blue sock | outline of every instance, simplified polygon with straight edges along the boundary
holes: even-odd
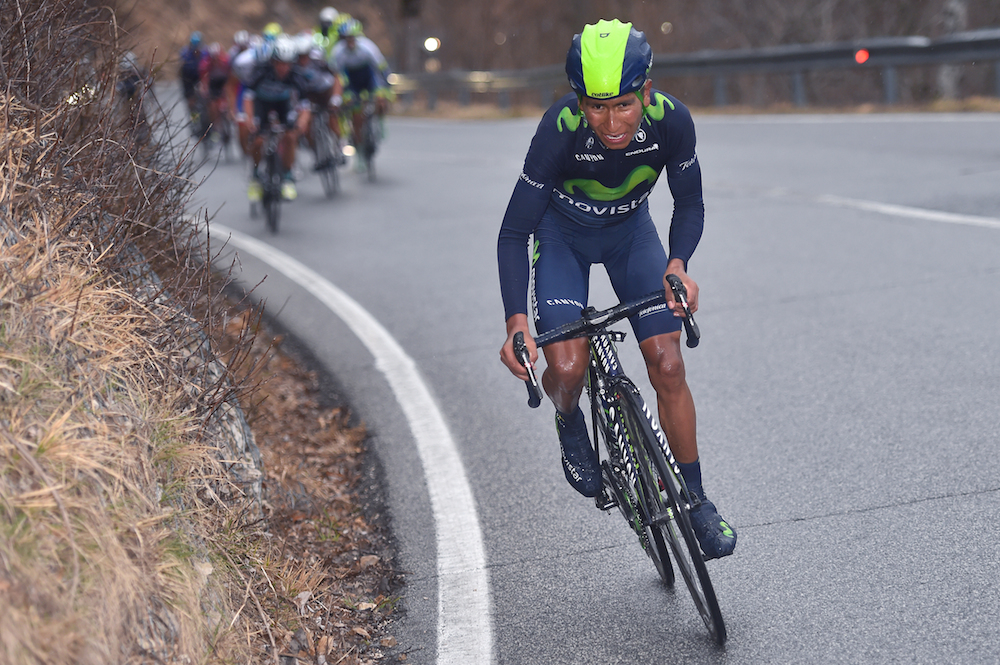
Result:
[[[697,460],[691,463],[677,463],[688,489],[691,494],[696,496],[703,501],[705,497],[702,485],[702,477],[701,473],[700,460]]]

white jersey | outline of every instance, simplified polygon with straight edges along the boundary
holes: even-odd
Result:
[[[357,36],[355,48],[353,50],[348,47],[346,38],[338,41],[333,50],[330,60],[330,65],[333,70],[347,72],[371,67],[373,71],[379,73],[380,82],[384,84],[385,74],[388,70],[388,64],[377,45],[371,40],[364,36]]]
[[[266,62],[270,59],[273,44],[269,42],[264,42],[258,46],[246,49],[231,61],[231,67],[233,72],[244,85],[248,82],[256,67],[260,63]]]

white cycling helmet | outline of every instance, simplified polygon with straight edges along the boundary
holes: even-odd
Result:
[[[271,56],[272,59],[288,63],[294,63],[298,56],[298,47],[294,39],[285,34],[281,34],[275,39]]]
[[[234,35],[233,41],[235,45],[244,48],[248,46],[250,42],[250,36],[248,30],[238,30]]]
[[[315,45],[312,34],[307,32],[305,33],[301,33],[295,37],[296,46],[299,55],[305,55],[309,54]]]
[[[319,14],[319,20],[321,24],[332,25],[339,15],[339,12],[334,8],[329,6],[322,9]]]

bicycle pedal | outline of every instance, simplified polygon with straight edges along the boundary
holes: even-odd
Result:
[[[596,507],[601,510],[609,511],[613,508],[617,507],[618,504],[613,495],[604,489],[595,497]]]

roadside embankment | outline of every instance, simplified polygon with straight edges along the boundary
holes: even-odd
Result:
[[[382,634],[395,586],[387,541],[352,495],[363,474],[364,430],[349,424],[346,411],[318,399],[315,378],[277,350],[274,337],[262,326],[260,308],[236,307],[225,298],[226,277],[213,274],[198,224],[185,214],[195,187],[190,152],[176,151],[171,128],[144,112],[145,83],[131,100],[120,93],[120,56],[126,49],[108,8],[94,8],[84,0],[28,0],[0,14],[0,374],[0,663],[279,662],[366,662],[388,638]],[[275,421],[281,422],[282,445],[260,452],[257,440],[274,440]]]

